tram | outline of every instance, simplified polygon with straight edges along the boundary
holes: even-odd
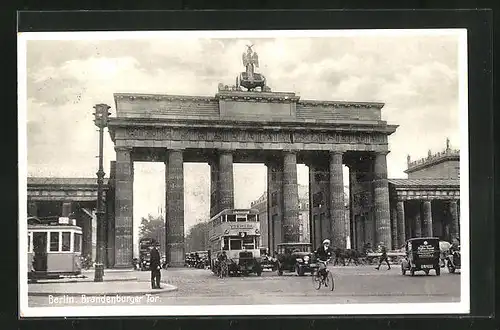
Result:
[[[76,220],[63,217],[57,217],[57,220],[48,218],[42,219],[31,216],[28,220],[28,279],[58,277],[66,275],[80,275],[82,267],[81,264],[82,242],[82,229],[76,225]]]
[[[212,269],[215,273],[217,269],[216,264],[218,255],[225,251],[229,262],[228,266],[229,274],[231,275],[255,273],[260,276],[262,272],[260,251],[259,247],[260,229],[258,210],[252,209],[226,209],[217,214],[209,220],[209,242],[212,258]]]

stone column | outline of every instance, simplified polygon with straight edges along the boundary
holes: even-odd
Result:
[[[38,215],[38,206],[36,202],[32,201],[28,202],[28,216],[37,217]]]
[[[299,242],[299,221],[298,198],[297,173],[296,153],[288,151],[283,154],[283,217],[282,228],[283,232],[282,234],[284,243],[295,242]]]
[[[116,161],[110,161],[110,172],[108,184],[108,189],[106,193],[106,205],[107,227],[106,233],[107,237],[106,242],[106,267],[110,268],[114,267],[115,257],[115,217],[115,183],[116,165]]]
[[[344,193],[342,158],[343,154],[340,152],[330,152],[330,201],[329,205],[330,211],[330,225],[333,239],[332,244],[334,247],[345,248],[346,246],[345,214]]]
[[[397,242],[397,246],[392,248],[399,248],[404,245],[406,240],[405,225],[405,206],[404,201],[398,201],[397,204],[397,233],[398,237],[395,241]]]
[[[283,207],[283,168],[281,160],[272,159],[266,162],[267,170],[267,197],[268,231],[268,236],[269,248],[273,254],[276,249],[278,243],[282,243],[282,231]]]
[[[132,267],[133,251],[133,161],[131,157],[131,148],[121,147],[115,148],[116,156],[115,201],[115,268],[127,268]]]
[[[61,215],[63,217],[69,217],[71,215],[72,211],[72,203],[70,202],[63,202],[62,206],[62,210]]]
[[[314,169],[313,165],[310,160],[307,160],[306,165],[309,168],[308,175],[309,184],[308,189],[308,198],[309,206],[308,211],[309,223],[310,243],[312,244],[313,248],[316,246],[316,232],[315,234],[316,225],[314,220],[313,203],[313,199],[312,197],[314,193],[313,184],[314,177],[313,173]]]
[[[356,175],[354,166],[350,165],[349,166],[349,197],[348,195],[349,201],[349,217],[352,222],[352,227],[351,248],[353,249],[357,249],[358,243],[358,224],[357,226],[358,221],[355,219],[353,206],[354,204],[353,197],[353,193],[352,193],[354,185],[356,179]]]
[[[374,200],[375,212],[376,244],[383,242],[388,249],[391,249],[391,240],[390,217],[389,194],[387,176],[387,169],[386,152],[382,153],[377,153],[375,157],[374,166]]]
[[[219,212],[225,209],[230,209],[234,208],[234,196],[233,173],[233,156],[231,152],[227,151],[221,151],[218,157],[218,170],[219,168],[218,176],[219,180],[218,181],[219,210]]]
[[[360,251],[362,251],[366,243],[368,243],[367,231],[367,227],[366,218],[360,215],[359,214],[358,219],[360,223],[359,229],[360,227],[359,237],[360,237],[358,245],[360,246]]]
[[[433,235],[432,211],[431,205],[431,201],[426,199],[423,203],[423,208],[422,212],[423,218],[423,236],[432,237]]]
[[[458,207],[456,199],[451,201],[449,201],[449,211],[451,216],[451,220],[449,226],[449,230],[450,238],[452,239],[458,237],[459,237],[459,222]]]
[[[210,217],[215,216],[220,211],[219,206],[219,193],[218,184],[219,180],[218,173],[219,171],[218,166],[218,162],[215,157],[209,161],[210,171],[211,184],[210,189]]]
[[[398,215],[397,208],[392,206],[391,211],[391,243],[393,247],[397,247],[398,245]]]
[[[184,264],[184,189],[183,168],[183,154],[182,150],[170,150],[167,152],[166,171],[166,256],[169,266],[174,267],[182,267]]]

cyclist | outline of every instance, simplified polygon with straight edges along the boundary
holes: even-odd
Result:
[[[333,250],[330,246],[330,240],[326,238],[323,242],[322,246],[319,247],[315,252],[315,254],[319,261],[319,265],[318,274],[322,276],[322,279],[325,280],[327,275],[326,268],[326,262],[331,258],[333,254]]]
[[[460,245],[459,238],[457,237],[452,239],[452,243],[449,249],[449,251],[452,255],[455,252],[460,251]]]

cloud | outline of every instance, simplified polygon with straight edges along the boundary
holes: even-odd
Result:
[[[390,123],[401,125],[389,139],[391,153],[388,157],[389,177],[404,177],[407,153],[414,159],[425,156],[428,149],[438,151],[444,148],[446,136],[458,147],[459,142],[457,40],[454,36],[427,36],[410,37],[296,38],[217,39],[173,38],[103,41],[29,41],[27,50],[28,95],[28,174],[34,176],[95,176],[98,136],[92,120],[93,104],[100,103],[114,104],[113,93],[120,92],[152,93],[214,96],[218,83],[233,84],[238,73],[244,70],[240,58],[247,45],[252,44],[259,55],[259,71],[265,75],[270,86],[275,91],[294,91],[303,99],[366,101],[385,102],[381,117]],[[155,212],[164,202],[164,164],[136,164],[135,198],[135,218]],[[198,220],[208,217],[209,189],[209,170],[207,164],[185,164],[185,187],[186,229]],[[245,207],[266,189],[266,168],[262,165],[235,165],[235,194],[237,207]],[[109,173],[109,161],[115,158],[112,142],[107,138],[105,142],[105,171]],[[307,167],[300,165],[298,171],[299,183],[308,183]]]

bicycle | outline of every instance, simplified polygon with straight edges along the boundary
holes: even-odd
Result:
[[[328,261],[324,261],[318,260],[318,263],[321,263],[325,265],[325,269],[324,270],[325,274],[323,275],[319,274],[319,269],[315,271],[313,275],[312,276],[313,287],[317,290],[321,289],[321,285],[330,288],[331,291],[335,290],[334,289],[334,282],[333,275],[329,269],[327,268],[327,264],[330,259],[326,260]]]

